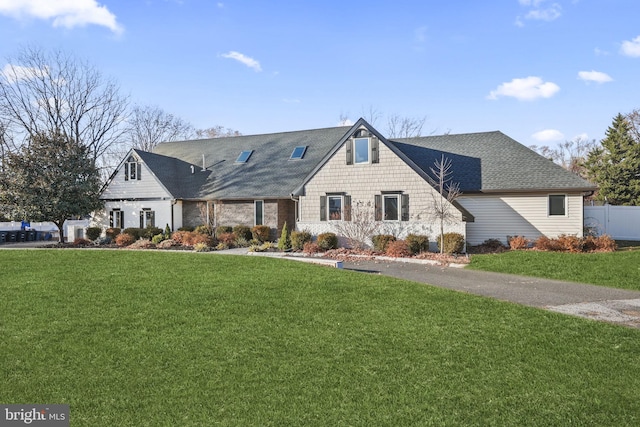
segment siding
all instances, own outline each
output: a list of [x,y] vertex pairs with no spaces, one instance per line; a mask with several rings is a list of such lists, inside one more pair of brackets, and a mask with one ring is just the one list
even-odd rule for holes
[[[148,208],[155,212],[155,226],[164,229],[167,223],[171,227],[172,222],[171,213],[172,204],[169,199],[164,201],[133,201],[111,202],[105,202],[104,210],[95,214],[92,220],[92,224],[101,227],[105,229],[109,227],[109,212],[114,209],[121,209],[124,213],[124,228],[132,227],[136,228],[140,226],[140,211],[144,208]],[[174,223],[175,230],[181,226]]]
[[[402,237],[410,233],[427,234],[432,241],[439,233],[439,226],[436,219],[430,213],[430,206],[435,190],[401,159],[381,143],[379,147],[379,163],[346,165],[346,149],[344,145],[335,153],[306,185],[304,189],[304,195],[300,197],[299,206],[300,217],[296,229],[305,229],[315,234],[326,231],[334,231],[331,225],[332,221],[320,221],[320,197],[332,192],[339,193],[343,192],[352,197],[352,206],[359,202],[365,204],[370,203],[370,208],[373,212],[374,195],[387,191],[400,191],[409,195],[409,221],[390,221],[382,222],[380,232],[388,232]],[[464,225],[461,221],[461,214],[452,206],[458,217],[457,223],[446,226],[446,231],[455,231],[465,235]]]
[[474,245],[480,244],[488,239],[498,239],[505,243],[508,235],[522,235],[530,239],[535,239],[543,235],[550,237],[555,237],[561,234],[574,234],[582,237],[583,231],[583,199],[581,194],[567,195],[567,216],[548,217],[548,194],[522,195],[512,195],[478,196],[463,196],[458,199],[459,203],[473,214],[475,218],[475,222],[467,224],[467,240],[469,244]]
[[142,163],[141,180],[129,180],[125,181],[124,176],[124,164],[121,164],[115,175],[101,195],[101,199],[129,199],[134,198],[138,199],[147,198],[171,198],[171,196],[158,181],[146,165]]

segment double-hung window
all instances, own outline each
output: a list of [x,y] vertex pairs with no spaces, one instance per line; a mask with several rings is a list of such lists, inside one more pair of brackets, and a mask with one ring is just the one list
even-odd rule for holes
[[264,201],[260,200],[255,200],[254,203],[254,225],[264,225]]
[[344,194],[328,194],[328,195],[320,197],[320,221],[351,221],[351,196]]
[[383,195],[383,204],[384,220],[395,221],[399,220],[399,209],[400,205],[399,198],[400,194],[395,194],[391,195]]
[[127,160],[124,165],[124,177],[125,181],[132,180],[141,180],[141,165],[134,156],[130,156]]
[[328,196],[328,204],[329,220],[342,220],[342,196]]
[[375,195],[374,201],[375,207],[375,221],[409,221],[409,195],[399,192],[383,192],[383,194]]
[[124,225],[124,212],[118,208],[113,208],[109,213],[109,224],[111,228],[125,228]]
[[369,138],[356,138],[354,141],[354,164],[362,164],[369,163]]
[[140,228],[155,227],[155,212],[148,208],[143,208],[140,212]]

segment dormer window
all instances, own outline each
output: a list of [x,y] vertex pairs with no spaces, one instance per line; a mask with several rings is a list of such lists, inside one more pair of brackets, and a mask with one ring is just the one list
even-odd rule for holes
[[372,164],[379,163],[379,142],[378,138],[365,129],[360,129],[350,138],[346,142],[346,165],[361,164]]
[[360,164],[369,163],[369,138],[356,138],[354,141],[354,164]]
[[125,181],[130,180],[141,180],[141,165],[138,161],[134,156],[130,156],[126,161],[124,165],[124,169]]
[[236,163],[246,163],[249,159],[253,152],[253,150],[246,150],[242,151],[236,160]]

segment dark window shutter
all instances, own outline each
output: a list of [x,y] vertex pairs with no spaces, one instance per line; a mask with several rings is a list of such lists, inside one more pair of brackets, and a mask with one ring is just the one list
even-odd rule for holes
[[349,138],[346,142],[346,164],[348,165],[352,165],[353,163],[353,139]]
[[351,221],[351,196],[349,195],[345,195],[344,197],[343,195],[344,205],[343,209],[344,213],[344,221]]
[[113,228],[114,226],[114,211],[110,211],[109,214],[109,224],[110,228]]
[[375,211],[375,220],[377,221],[381,221],[382,219],[382,196],[380,195],[375,195],[374,201],[375,207],[374,205]]
[[372,137],[371,140],[371,162],[374,163],[379,163],[379,141],[377,137]]
[[129,178],[129,163],[125,163],[124,166],[124,176],[126,182]]
[[136,176],[137,180],[141,180],[141,163],[137,163],[137,172]]
[[145,215],[144,211],[141,210],[140,213],[140,226],[138,227],[143,228],[144,228],[144,213]]
[[123,228],[124,228],[124,211],[120,211],[119,213],[120,219],[120,227]]
[[325,196],[320,196],[320,221],[327,221],[327,197]]
[[402,194],[401,197],[401,220],[404,221],[409,221],[409,195],[407,194]]

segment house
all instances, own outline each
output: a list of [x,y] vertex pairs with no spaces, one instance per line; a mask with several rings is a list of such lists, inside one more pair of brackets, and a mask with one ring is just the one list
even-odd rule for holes
[[430,184],[435,161],[447,158],[452,164],[451,182],[459,184],[462,194],[451,206],[454,218],[446,224],[446,230],[462,233],[469,244],[476,245],[492,237],[505,242],[508,235],[523,235],[529,238],[567,234],[583,235],[583,197],[597,189],[594,185],[567,171],[500,132],[491,132],[398,139],[387,139],[362,118],[354,126],[258,135],[162,143],[151,153],[133,149],[125,157],[104,186],[101,197],[105,203],[104,216],[96,220],[104,227],[145,227],[151,225],[163,228],[167,224],[173,229],[207,223],[218,225],[266,225],[272,228],[275,237],[286,221],[289,229],[308,230],[315,234],[339,229],[339,223],[350,220],[356,207],[372,210],[381,232],[392,233],[401,237],[409,233],[427,234],[433,242],[439,233],[439,224],[432,214],[432,202],[437,194]]

